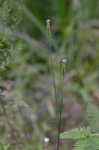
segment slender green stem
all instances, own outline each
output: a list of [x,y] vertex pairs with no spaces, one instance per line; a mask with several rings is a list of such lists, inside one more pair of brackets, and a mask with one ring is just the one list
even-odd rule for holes
[[[59,150],[60,145],[60,141],[59,137],[61,126],[61,113],[58,109],[58,121],[57,119],[58,123],[58,126],[57,131],[58,129],[57,133],[58,131],[57,136],[57,141],[56,150]],[[58,105],[58,101],[57,88],[55,77],[55,72],[53,75],[53,85],[55,96],[56,107]]]
[[60,86],[60,97],[59,106],[58,119],[58,137],[57,146],[57,150],[61,149],[60,148],[60,135],[62,128],[62,116],[63,102],[63,98],[64,100],[63,93],[63,89],[64,89],[63,85],[64,77],[64,68],[63,64],[60,64],[60,81],[61,79],[60,83],[61,81]]
[[[57,119],[58,123],[58,128],[56,129],[58,129],[57,133],[58,131],[57,136],[57,143],[56,150],[60,150],[60,135],[62,128],[62,115],[63,101],[63,89],[61,88],[63,88],[64,74],[64,68],[63,64],[60,64],[60,70],[59,68],[60,74],[60,83],[61,81],[60,85],[59,90],[60,88],[59,94],[60,94],[58,97],[57,88],[57,87],[55,79],[55,75],[54,74],[53,82],[54,90],[55,94],[56,106],[58,106],[58,121]],[[58,103],[58,98],[59,100],[59,106]]]
[[[58,65],[59,69],[58,71],[60,72],[58,72],[54,70],[53,73],[52,78],[53,76],[53,83],[54,93],[56,105],[58,108],[57,112],[58,116],[57,121],[57,141],[56,150],[60,150],[60,135],[62,128],[62,118],[63,102],[63,95],[64,91],[63,93],[64,86],[63,88],[64,74],[64,64],[63,62],[59,62]],[[47,30],[48,36],[50,40],[50,49],[53,45],[53,40],[51,30],[51,21],[48,19],[46,23],[47,23]],[[56,73],[59,73],[60,76],[59,87],[57,87],[56,78]],[[50,59],[52,58],[49,54],[49,67],[51,63],[51,67],[53,67],[53,60]],[[59,88],[59,93],[58,91]]]

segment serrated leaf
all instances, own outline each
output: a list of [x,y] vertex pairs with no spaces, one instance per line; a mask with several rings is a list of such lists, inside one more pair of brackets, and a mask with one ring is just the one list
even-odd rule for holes
[[79,141],[75,143],[77,144],[74,145],[74,150],[99,150],[99,137],[93,137],[95,138],[91,137],[89,137],[83,140],[77,140]]
[[66,132],[61,133],[60,136],[61,139],[83,139],[87,137],[90,137],[91,136],[91,132],[89,127],[85,128],[86,127],[82,128],[76,128]]

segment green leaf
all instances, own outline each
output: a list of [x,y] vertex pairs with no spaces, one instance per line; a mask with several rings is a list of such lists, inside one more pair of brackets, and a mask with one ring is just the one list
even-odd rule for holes
[[85,128],[85,127],[81,128],[76,128],[66,132],[61,133],[60,136],[61,139],[83,139],[87,137],[90,137],[91,136],[91,132],[89,127]]
[[93,137],[95,138],[91,137],[89,137],[83,140],[78,140],[78,141],[74,146],[74,150],[99,150],[99,137]]

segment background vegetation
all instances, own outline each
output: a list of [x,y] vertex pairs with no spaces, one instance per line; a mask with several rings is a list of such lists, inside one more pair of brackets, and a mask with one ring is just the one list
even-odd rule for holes
[[[49,65],[56,62],[62,58],[66,58],[67,62],[65,66],[64,83],[64,102],[62,114],[62,132],[77,127],[87,126],[90,123],[86,116],[87,116],[86,106],[90,102],[94,108],[90,113],[94,110],[99,108],[99,61],[99,1],[95,0],[42,0],[25,0],[21,1],[7,0],[0,0],[0,150],[8,150],[18,149],[28,150],[55,150],[57,141],[57,118],[58,104],[57,106],[54,96],[53,83],[53,72],[59,74],[60,71]],[[75,141],[71,140],[66,141],[61,139],[61,150],[72,150]],[[51,18],[51,26],[52,38],[48,37],[47,33],[46,20]],[[53,56],[55,62],[48,57]],[[59,77],[56,78],[58,84]],[[97,116],[97,123],[99,120]]]

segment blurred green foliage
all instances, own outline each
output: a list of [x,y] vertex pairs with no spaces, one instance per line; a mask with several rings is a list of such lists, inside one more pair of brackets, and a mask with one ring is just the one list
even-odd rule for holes
[[[55,70],[52,67],[49,71],[49,56],[54,56],[55,58],[62,57],[66,57],[68,61],[66,65],[66,70],[64,82],[65,87],[64,102],[64,112],[62,112],[63,124],[63,131],[73,127],[77,127],[83,124],[86,124],[85,114],[86,103],[91,101],[98,105],[99,105],[99,91],[98,89],[99,73],[98,69],[99,65],[99,12],[98,14],[99,6],[99,1],[95,0],[53,0],[42,0],[44,1],[36,0],[24,0],[20,1],[8,0],[0,0],[0,127],[1,149],[5,149],[42,150],[46,149],[50,150],[54,150],[56,145],[57,125],[57,121],[56,104],[53,96],[51,96],[50,91],[53,86],[52,83],[52,75]],[[52,22],[52,37],[55,45],[51,45],[50,40],[47,36],[46,30],[46,19],[50,18]],[[63,149],[71,149],[72,141],[69,141],[67,145],[64,141],[63,144]],[[45,136],[50,139],[49,143],[44,142]]]

